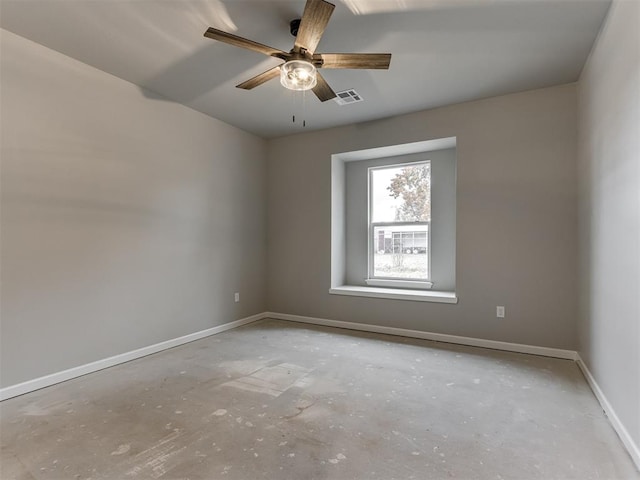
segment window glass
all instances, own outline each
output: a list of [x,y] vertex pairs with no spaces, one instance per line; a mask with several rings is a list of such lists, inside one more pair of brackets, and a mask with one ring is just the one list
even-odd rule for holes
[[430,162],[415,163],[370,169],[370,245],[369,278],[380,278],[424,281],[429,280],[431,200],[431,175]]
[[371,193],[371,222],[374,223],[402,221],[407,222],[428,222],[431,218],[431,196],[430,191],[431,187],[430,162],[421,162],[417,164],[370,169]]
[[373,228],[373,246],[375,250],[373,254],[373,277],[384,278],[425,280],[429,278],[428,232],[429,226],[425,225],[407,226],[396,225],[392,226],[377,226]]

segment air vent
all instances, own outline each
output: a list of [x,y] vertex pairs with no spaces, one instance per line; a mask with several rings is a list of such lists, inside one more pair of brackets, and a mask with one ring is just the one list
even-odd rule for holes
[[363,99],[354,89],[351,89],[336,93],[335,101],[340,105],[346,105],[363,101]]

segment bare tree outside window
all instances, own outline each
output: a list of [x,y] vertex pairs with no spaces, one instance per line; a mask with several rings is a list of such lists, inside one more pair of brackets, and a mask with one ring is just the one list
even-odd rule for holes
[[391,197],[395,199],[402,198],[402,203],[396,209],[396,220],[409,222],[422,221],[426,222],[431,220],[431,179],[430,164],[426,163],[418,166],[406,167],[402,168],[400,173],[396,173],[387,189]]

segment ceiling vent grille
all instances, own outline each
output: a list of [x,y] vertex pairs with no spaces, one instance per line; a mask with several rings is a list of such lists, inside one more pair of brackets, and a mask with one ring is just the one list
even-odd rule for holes
[[363,99],[354,89],[351,89],[336,93],[335,101],[340,105],[346,105],[363,101]]

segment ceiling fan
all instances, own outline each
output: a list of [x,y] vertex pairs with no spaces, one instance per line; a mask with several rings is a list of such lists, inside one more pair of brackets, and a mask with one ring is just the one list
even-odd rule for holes
[[316,53],[315,50],[326,28],[335,6],[324,0],[307,0],[302,17],[290,22],[291,32],[295,37],[293,49],[287,52],[255,42],[233,34],[210,27],[203,36],[286,61],[238,85],[237,88],[250,90],[280,75],[282,85],[292,90],[312,90],[321,102],[335,98],[336,94],[317,70],[321,68],[344,69],[389,69],[391,53]]

